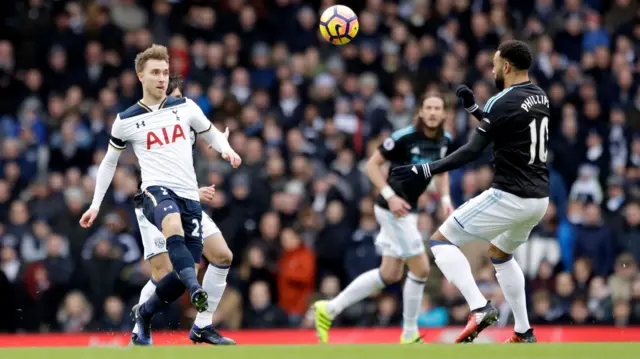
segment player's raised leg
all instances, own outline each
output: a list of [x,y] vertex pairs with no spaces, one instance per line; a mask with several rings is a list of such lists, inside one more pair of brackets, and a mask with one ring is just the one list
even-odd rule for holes
[[[502,227],[508,228],[511,221],[490,210],[498,206],[500,196],[493,190],[488,190],[470,200],[452,213],[431,238],[430,246],[435,258],[435,262],[449,282],[457,287],[467,302],[471,311],[465,328],[456,340],[457,343],[471,342],[486,328],[498,320],[498,311],[484,296],[480,291],[473,276],[469,262],[457,246],[471,241],[482,240],[486,237],[492,238],[504,231]],[[469,232],[473,228],[478,229],[473,234]]]
[[402,279],[404,262],[402,259],[389,256],[383,256],[381,265],[379,269],[373,269],[362,274],[355,279],[341,292],[336,297],[329,301],[319,301],[314,303],[315,319],[315,324],[318,337],[321,343],[326,344],[329,339],[329,331],[333,320],[346,308],[368,297],[386,286],[397,282]]
[[189,335],[190,339],[195,343],[206,343],[214,345],[235,345],[235,340],[223,336],[217,331],[213,325],[213,316],[224,293],[226,286],[227,277],[233,258],[232,252],[228,247],[220,231],[213,221],[204,211],[202,214],[202,227],[204,239],[204,247],[203,254],[209,262],[202,283],[203,287],[208,294],[208,306],[206,310],[197,314],[196,318]]
[[[203,311],[207,305],[207,294],[198,283],[196,275],[193,256],[186,244],[185,240],[180,211],[184,206],[179,207],[176,201],[180,200],[171,190],[157,186],[150,186],[145,191],[145,196],[143,205],[144,213],[148,220],[153,221],[162,232],[166,239],[166,245],[174,271],[160,280],[154,294],[142,305],[134,307],[134,315],[136,322],[140,328],[145,328],[156,313],[160,311],[168,304],[178,299],[184,291],[185,287],[189,290],[191,301],[198,311]],[[139,331],[138,337],[144,342],[147,337],[146,330]]]
[[435,258],[435,262],[449,282],[457,287],[469,305],[471,312],[468,318],[467,325],[455,341],[458,343],[471,342],[477,337],[479,333],[498,320],[498,310],[483,296],[478,287],[473,276],[469,262],[459,248],[448,240],[439,230],[431,237],[430,246]]

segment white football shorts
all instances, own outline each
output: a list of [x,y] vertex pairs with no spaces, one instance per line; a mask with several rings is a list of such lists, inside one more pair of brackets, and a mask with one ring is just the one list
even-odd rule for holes
[[439,228],[440,233],[449,241],[455,245],[460,246],[470,241],[479,240],[488,241],[504,252],[511,254],[523,243],[527,241],[531,231],[543,217],[548,207],[549,198],[523,198],[497,189],[491,188],[470,200],[455,210]]
[[[141,235],[144,252],[145,261],[159,254],[167,252],[166,245],[166,240],[162,232],[145,217],[141,208],[136,208],[135,211]],[[220,230],[213,220],[203,211],[201,224],[202,226],[202,235],[203,241],[213,235],[220,233]]]
[[402,217],[396,217],[392,212],[375,204],[374,213],[376,218],[380,226],[380,231],[376,239],[376,246],[382,251],[382,255],[397,258],[410,258],[425,252],[425,248],[424,241],[417,227],[418,217],[417,213],[410,213]]

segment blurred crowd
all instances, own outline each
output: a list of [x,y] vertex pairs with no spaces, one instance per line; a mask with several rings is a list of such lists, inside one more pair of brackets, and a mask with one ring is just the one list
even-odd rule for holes
[[[78,220],[91,201],[97,168],[104,155],[115,115],[142,97],[133,64],[135,54],[156,42],[170,47],[171,70],[186,78],[185,95],[197,102],[217,127],[231,129],[230,143],[243,158],[243,165],[235,171],[203,143],[197,143],[196,170],[201,185],[216,184],[215,201],[205,209],[219,226],[235,256],[227,290],[213,322],[223,328],[309,327],[311,323],[306,313],[310,301],[333,296],[359,274],[379,265],[380,258],[374,243],[378,228],[372,212],[376,192],[363,171],[363,163],[390,132],[410,125],[419,93],[429,88],[444,92],[448,105],[446,127],[459,147],[477,124],[458,104],[452,91],[461,82],[472,87],[481,106],[494,92],[491,58],[500,41],[515,38],[527,41],[536,52],[531,77],[549,93],[552,115],[548,145],[552,198],[547,215],[516,254],[527,276],[532,323],[640,325],[640,90],[640,7],[635,0],[366,0],[344,2],[359,13],[360,31],[354,43],[337,48],[318,37],[318,13],[334,1],[272,0],[173,1],[169,0],[20,0],[0,2],[0,317],[0,331],[113,331],[130,329],[128,312],[151,273],[144,260],[132,202],[140,178],[134,154],[125,151],[94,228],[79,228]],[[459,292],[433,266],[419,323],[423,328],[465,323],[468,309]],[[401,323],[401,287],[397,284],[345,311],[336,325],[392,326]],[[492,173],[489,154],[450,175],[452,196],[457,206],[490,186]],[[510,322],[510,311],[496,283],[493,267],[486,261],[486,243],[475,243],[464,248],[483,292],[499,306],[501,326]],[[437,193],[427,192],[420,201],[419,229],[427,240],[442,220]],[[190,326],[194,312],[184,300],[156,318],[155,327],[174,328]]]

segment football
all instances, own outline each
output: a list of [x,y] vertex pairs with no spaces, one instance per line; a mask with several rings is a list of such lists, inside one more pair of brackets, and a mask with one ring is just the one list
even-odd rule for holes
[[325,39],[335,45],[343,45],[352,41],[358,32],[359,26],[358,19],[354,11],[346,6],[340,5],[336,5],[328,8],[323,12],[320,18],[319,28],[322,35]]

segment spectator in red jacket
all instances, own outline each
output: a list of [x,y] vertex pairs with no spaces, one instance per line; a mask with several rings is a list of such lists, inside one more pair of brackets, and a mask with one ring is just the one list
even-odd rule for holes
[[292,228],[285,228],[281,234],[281,244],[284,252],[278,261],[278,278],[277,283],[278,291],[279,305],[289,316],[292,322],[298,322],[306,311],[309,304],[308,301],[314,291],[315,277],[316,272],[315,263],[315,256],[311,250],[304,246],[300,237]]

